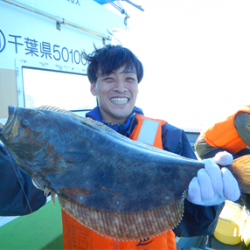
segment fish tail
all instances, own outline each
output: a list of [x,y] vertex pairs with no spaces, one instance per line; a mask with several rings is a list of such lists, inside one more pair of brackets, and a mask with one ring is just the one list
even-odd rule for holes
[[232,164],[226,167],[232,172],[232,173],[236,179],[238,181],[241,192],[244,193],[250,194],[250,154],[238,158],[234,160]]

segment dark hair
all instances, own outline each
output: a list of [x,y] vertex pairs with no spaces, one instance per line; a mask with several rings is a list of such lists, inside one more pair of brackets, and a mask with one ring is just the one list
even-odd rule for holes
[[90,54],[82,53],[83,58],[87,61],[89,65],[88,68],[87,73],[89,81],[95,83],[97,80],[97,73],[100,68],[103,75],[108,75],[122,66],[125,65],[125,70],[135,68],[137,76],[138,83],[142,80],[143,74],[143,68],[142,64],[138,59],[129,49],[125,48],[120,45],[107,45],[100,49],[95,48],[94,52]]

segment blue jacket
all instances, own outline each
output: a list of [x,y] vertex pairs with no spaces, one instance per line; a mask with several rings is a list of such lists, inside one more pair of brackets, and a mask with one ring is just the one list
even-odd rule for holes
[[[0,216],[5,216],[24,215],[35,211],[45,204],[46,200],[43,191],[36,189],[33,185],[30,176],[23,171],[13,162],[13,157],[11,163],[9,158],[7,155],[7,150],[1,145],[0,156]],[[185,201],[184,217],[174,231],[177,236],[189,237],[203,235],[212,235],[216,226],[219,214],[224,205],[206,207],[195,205],[186,200]],[[163,149],[189,158],[196,159],[194,152],[191,147],[184,131],[175,127],[168,123],[162,126],[162,133]],[[135,113],[143,114],[142,110],[136,107],[135,108],[125,124],[119,125],[114,125],[106,124],[116,131],[125,136],[129,137],[137,123],[135,117]],[[99,107],[97,107],[85,115],[101,122],[102,122]],[[29,200],[30,208],[29,207],[23,191],[19,182],[18,177],[24,187],[27,198]],[[16,169],[14,170],[12,166]]]
[[30,176],[17,166],[12,156],[0,142],[0,216],[14,216],[30,214],[32,212],[36,211],[46,203],[46,198],[43,191],[36,188],[33,184]]
[[[170,152],[183,156],[193,159],[197,159],[195,154],[192,148],[191,147],[186,135],[184,131],[175,127],[168,123],[166,123],[162,128],[162,133],[163,149]],[[127,137],[129,137],[133,131],[137,123],[136,120],[135,116],[136,114],[140,114],[144,115],[142,110],[139,108],[135,107],[133,111],[129,117],[126,123],[121,125],[116,125],[118,124],[112,125],[108,124],[103,121],[102,122],[101,116],[98,105],[97,107],[92,110],[85,115],[88,117],[90,117],[94,119],[107,125],[119,133],[126,136]]]

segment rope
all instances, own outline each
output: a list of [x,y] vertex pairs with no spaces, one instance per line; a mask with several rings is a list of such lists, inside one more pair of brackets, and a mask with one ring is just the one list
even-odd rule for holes
[[[18,176],[17,172],[13,164],[11,156],[8,150],[6,150],[7,153],[10,160],[10,162],[17,177],[19,183],[21,187],[25,198],[29,207],[31,213],[33,213],[33,211],[30,204],[27,196],[25,192],[24,186],[22,185],[21,181]],[[39,236],[40,235],[42,242],[43,240],[43,242],[45,246],[45,241],[42,234],[41,233],[40,228],[39,230],[39,226],[36,220],[35,219],[34,217],[33,219],[38,231]],[[47,248],[44,249],[47,250]]]

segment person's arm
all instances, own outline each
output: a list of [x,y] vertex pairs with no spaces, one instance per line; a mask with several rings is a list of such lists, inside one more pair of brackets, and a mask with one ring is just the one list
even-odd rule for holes
[[248,113],[243,112],[239,112],[235,117],[234,121],[235,127],[241,139],[250,147],[250,114]]
[[[204,206],[196,205],[192,203],[185,199],[184,204],[184,212],[183,217],[180,223],[173,230],[177,237],[189,237],[205,235],[212,235],[216,227],[219,215],[224,205],[224,203],[214,206]],[[162,128],[163,149],[192,159],[197,159],[192,148],[184,131],[173,126],[167,123]]]
[[[235,117],[234,121],[235,127],[240,137],[240,138],[249,146],[235,153],[232,152],[223,148],[215,147],[213,147],[206,143],[202,136],[199,136],[196,142],[194,147],[196,152],[200,159],[206,159],[214,157],[218,152],[222,152],[225,151],[233,155],[233,158],[236,159],[247,154],[250,154],[250,147],[249,149],[250,143],[250,114],[245,112],[239,112]],[[242,193],[240,198],[236,203],[240,204],[242,206],[246,206],[249,210],[250,208],[250,195],[248,194],[244,194]]]
[[28,214],[37,210],[41,207],[46,203],[46,198],[43,191],[36,188],[33,184],[30,176],[18,167],[14,160],[14,159],[4,146],[2,145],[0,140],[0,216],[17,216],[24,215]]
[[248,147],[245,148],[241,150],[236,153],[234,153],[224,148],[217,147],[213,147],[206,143],[206,141],[200,136],[199,136],[195,143],[194,147],[195,151],[200,159],[202,160],[214,157],[217,153],[226,151],[227,152],[234,156],[232,157],[235,159],[244,155],[249,154],[250,154],[250,148]]
[[[194,146],[195,151],[200,159],[202,160],[204,159],[211,158],[217,154],[218,152],[222,152],[226,150],[225,149],[217,147],[213,147],[208,144],[202,137],[201,134],[197,139]],[[227,151],[228,153],[232,153],[233,152]]]
[[162,128],[162,137],[163,149],[170,152],[189,158],[193,159],[197,159],[197,158],[192,148],[184,131],[180,129],[175,127],[168,123],[166,123]]

